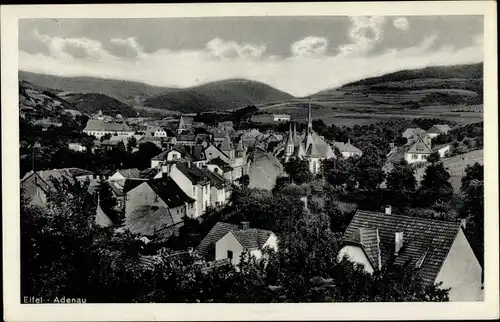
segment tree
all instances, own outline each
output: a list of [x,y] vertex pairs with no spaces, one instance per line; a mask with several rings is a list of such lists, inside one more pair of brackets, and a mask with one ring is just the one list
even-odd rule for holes
[[133,149],[137,147],[137,139],[133,136],[128,139],[126,147],[127,150],[130,154],[133,150]]
[[394,142],[397,147],[399,147],[404,146],[408,142],[407,138],[403,137],[399,137],[397,138],[396,138]]
[[483,263],[484,253],[484,184],[482,180],[472,179],[468,184],[464,190],[464,199],[462,207],[460,210],[460,216],[466,219],[466,233],[481,264]]
[[372,191],[379,187],[379,185],[383,182],[385,178],[385,174],[382,169],[383,165],[383,161],[380,155],[380,151],[373,145],[367,145],[358,163],[357,162],[356,178],[360,188],[365,189]]
[[157,147],[154,143],[150,142],[146,142],[140,144],[137,152],[134,153],[135,165],[136,167],[140,169],[144,169],[149,167],[151,163],[150,159],[161,153],[161,149]]
[[440,156],[438,152],[436,151],[434,152],[432,152],[427,158],[427,162],[431,163],[432,164],[436,163],[440,161]]
[[290,176],[291,180],[297,184],[300,184],[309,182],[314,178],[309,168],[309,162],[306,160],[299,160],[294,158],[285,163],[285,172]]
[[101,135],[100,142],[103,142],[105,140],[110,140],[112,136],[111,133],[108,133],[104,134],[102,137]]
[[462,177],[461,182],[461,190],[464,191],[467,189],[471,181],[477,179],[475,180],[483,181],[484,179],[484,166],[476,162],[472,165],[467,165],[465,169],[465,175]]
[[420,203],[425,206],[430,206],[437,202],[448,202],[451,200],[453,193],[453,189],[449,180],[451,176],[445,168],[442,162],[438,162],[433,164],[429,164],[426,168],[425,171],[419,192]]
[[394,163],[394,167],[388,175],[387,178],[387,187],[393,191],[395,198],[395,206],[399,207],[404,208],[410,204],[412,195],[416,189],[416,183],[415,172],[414,168],[410,165],[404,160],[402,160]]

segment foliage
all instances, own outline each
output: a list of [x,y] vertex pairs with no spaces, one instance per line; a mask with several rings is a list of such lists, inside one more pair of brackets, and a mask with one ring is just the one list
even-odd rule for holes
[[481,264],[483,264],[484,256],[484,185],[483,180],[475,179],[471,179],[463,189],[464,197],[462,208],[460,210],[461,217],[466,219],[466,227],[465,231],[478,258]]
[[300,184],[309,182],[314,178],[309,168],[309,162],[306,160],[302,160],[291,158],[285,165],[285,171],[289,176],[293,183]]
[[449,180],[450,176],[449,172],[444,167],[443,162],[438,162],[433,164],[429,164],[426,168],[425,171],[419,192],[420,205],[430,206],[437,202],[448,202],[451,200],[453,193],[453,189]]
[[114,195],[111,187],[109,182],[101,180],[98,186],[98,200],[102,210],[111,220],[115,225],[119,226],[123,223],[124,219],[124,214],[123,209],[117,209],[118,203]]
[[137,147],[137,139],[133,136],[127,140],[126,150],[130,153],[134,150],[133,149]]
[[471,182],[471,181],[476,180],[483,181],[484,179],[484,166],[476,162],[472,165],[467,165],[465,169],[465,175],[462,177],[461,182],[461,190],[464,191],[468,188]]
[[400,208],[404,208],[410,205],[413,193],[415,192],[417,183],[416,181],[414,168],[410,165],[404,160],[400,160],[402,161],[395,162],[393,168],[387,177],[387,187],[393,191],[394,195],[394,206]]

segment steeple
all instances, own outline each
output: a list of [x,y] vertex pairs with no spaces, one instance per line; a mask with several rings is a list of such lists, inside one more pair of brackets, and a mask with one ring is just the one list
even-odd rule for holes
[[309,99],[308,110],[308,125],[307,130],[310,134],[312,131],[312,124],[311,107],[311,99]]
[[293,141],[296,145],[297,141],[297,133],[296,124],[294,121],[293,132]]
[[292,130],[291,123],[289,123],[289,129],[288,138],[286,144],[286,149],[285,154],[287,157],[287,158],[293,154],[294,150],[294,143]]

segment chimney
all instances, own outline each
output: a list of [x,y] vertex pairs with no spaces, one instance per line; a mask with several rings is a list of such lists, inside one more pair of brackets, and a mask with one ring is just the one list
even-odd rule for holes
[[396,232],[395,235],[395,256],[399,256],[398,255],[403,245],[404,239],[403,241],[404,233],[402,232]]
[[387,215],[391,215],[392,213],[392,209],[391,205],[387,205],[385,208],[385,214]]
[[249,229],[250,227],[249,222],[247,221],[242,221],[241,224],[241,228],[244,229]]
[[305,197],[301,197],[300,199],[304,204],[304,209],[308,209],[308,207],[307,196],[303,196]]
[[349,137],[347,143],[350,144],[350,139]]

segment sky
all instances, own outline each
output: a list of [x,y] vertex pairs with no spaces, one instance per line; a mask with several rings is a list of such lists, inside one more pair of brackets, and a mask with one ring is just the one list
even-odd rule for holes
[[258,17],[150,18],[102,19],[19,19],[19,70],[62,76],[86,76],[136,81],[164,87],[187,87],[224,79],[243,78],[262,82],[296,96],[304,96],[353,81],[400,70],[434,66],[483,62],[483,16],[345,16],[279,17],[264,16]]

